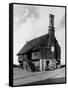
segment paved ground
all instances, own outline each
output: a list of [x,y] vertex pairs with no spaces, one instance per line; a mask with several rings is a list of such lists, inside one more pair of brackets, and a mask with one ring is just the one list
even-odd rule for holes
[[14,83],[14,87],[15,86],[19,85],[17,86],[22,85],[28,85],[41,84],[55,83],[64,83],[65,81],[65,68],[57,69],[53,71],[49,71],[37,72],[31,73],[33,72],[29,72],[22,70],[21,70],[17,68],[15,68],[14,71],[14,81],[13,79]]

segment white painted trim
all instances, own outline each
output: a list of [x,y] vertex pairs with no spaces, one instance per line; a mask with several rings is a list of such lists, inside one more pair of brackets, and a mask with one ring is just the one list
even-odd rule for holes
[[44,60],[43,64],[44,63],[43,65],[45,66],[43,67],[45,72],[46,60],[44,58],[43,62]]
[[42,59],[40,59],[40,71],[42,71]]

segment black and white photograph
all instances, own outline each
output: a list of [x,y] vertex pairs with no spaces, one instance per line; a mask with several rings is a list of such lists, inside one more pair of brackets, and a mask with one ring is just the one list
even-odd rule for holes
[[37,85],[62,84],[66,83],[66,7],[64,6],[39,5],[33,4],[12,4],[13,6],[13,10],[11,11],[9,11],[13,13],[13,17],[11,13],[11,18],[12,16],[13,22],[10,22],[12,27],[13,35],[12,34],[13,40],[13,47],[11,46],[13,50],[13,59],[10,60],[13,60],[9,63],[13,62],[14,63],[10,64],[12,69],[12,71],[10,68],[10,72],[13,71],[12,74],[14,75],[9,75],[13,77],[13,86],[28,86]]

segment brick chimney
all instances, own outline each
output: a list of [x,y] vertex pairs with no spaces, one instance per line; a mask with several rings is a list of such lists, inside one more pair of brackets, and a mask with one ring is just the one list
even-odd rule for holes
[[54,25],[54,15],[50,14],[49,15],[49,30],[48,28],[49,32],[49,41],[48,45],[50,46],[54,43],[51,42],[54,42],[55,31],[54,28],[55,30]]

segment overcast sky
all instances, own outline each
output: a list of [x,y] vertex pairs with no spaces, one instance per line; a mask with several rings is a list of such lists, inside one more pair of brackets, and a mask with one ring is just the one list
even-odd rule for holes
[[51,14],[55,15],[54,21],[55,31],[55,35],[57,39],[59,44],[61,47],[61,63],[64,64],[65,62],[65,8],[63,7],[56,7],[40,6],[24,5],[17,5],[19,4],[15,5],[14,4],[13,15],[14,20],[13,18],[14,21],[13,24],[14,40],[14,63],[17,64],[18,64],[18,57],[16,55],[19,51],[24,45],[26,42],[37,37],[45,34],[48,33],[49,19],[49,14]]

